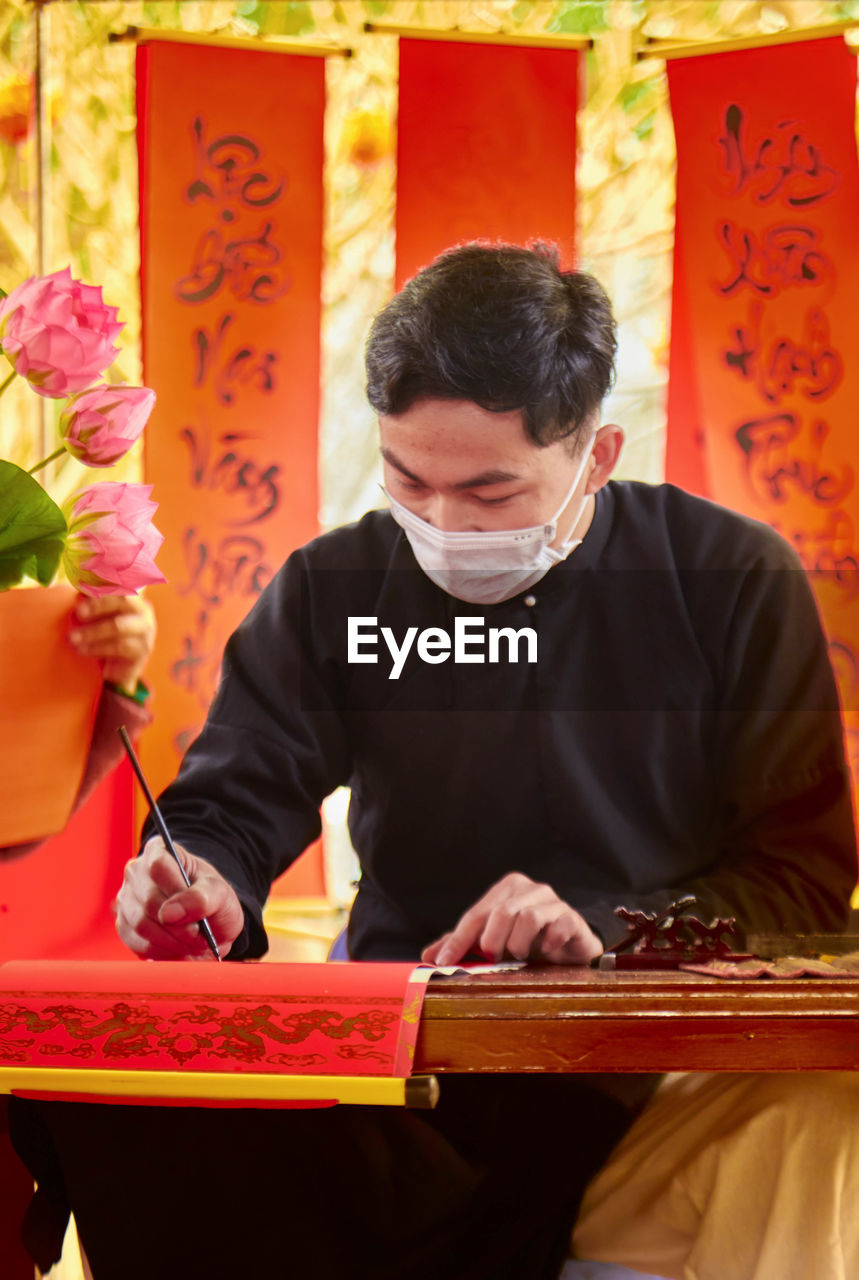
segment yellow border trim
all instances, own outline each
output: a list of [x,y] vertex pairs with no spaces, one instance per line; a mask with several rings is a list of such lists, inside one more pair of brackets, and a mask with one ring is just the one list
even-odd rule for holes
[[458,28],[436,29],[366,21],[363,30],[369,34],[392,35],[417,39],[456,42],[580,50],[587,50],[593,48],[593,40],[588,37],[563,36],[504,33],[481,33],[464,31]]
[[718,40],[678,41],[654,39],[636,52],[636,60],[685,58],[752,49],[833,37],[859,27],[859,20],[847,20],[826,25],[803,28],[795,28],[779,32]]
[[[333,1099],[340,1103],[379,1105],[406,1105],[407,1080],[403,1078],[198,1072],[40,1068],[0,1066],[0,1094],[28,1091],[50,1093],[200,1100],[219,1099],[254,1101],[302,1100],[308,1101]],[[419,1077],[415,1081],[435,1078]]]
[[262,39],[222,36],[199,32],[130,26],[121,32],[111,32],[108,36],[109,43],[138,43],[154,41],[193,44],[216,47],[295,54],[309,56],[329,56],[352,57],[353,49],[333,43],[287,41],[275,37]]

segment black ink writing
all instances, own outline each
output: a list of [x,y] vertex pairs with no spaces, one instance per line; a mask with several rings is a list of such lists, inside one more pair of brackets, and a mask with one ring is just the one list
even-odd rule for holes
[[217,399],[226,406],[234,404],[237,386],[255,388],[269,394],[275,387],[273,374],[278,354],[273,351],[260,352],[254,347],[240,344],[226,350],[225,341],[227,332],[236,318],[230,314],[223,314],[210,332],[202,326],[194,330],[193,337],[195,360],[193,383],[199,389],[211,377]]
[[215,296],[226,285],[237,301],[266,304],[283,295],[290,287],[291,280],[282,265],[282,251],[270,238],[275,224],[267,222],[257,237],[225,240],[220,231],[215,229],[204,232],[197,246],[190,272],[178,282],[175,288],[176,296],[185,303],[197,304]]
[[794,545],[804,569],[813,577],[824,579],[838,590],[844,600],[853,600],[859,591],[859,552],[856,548],[853,523],[845,511],[841,508],[826,513],[822,523],[816,528],[804,527],[798,528],[776,520],[772,521],[773,528]]
[[856,698],[859,693],[859,658],[851,642],[842,637],[830,637],[828,648],[830,660],[843,703],[856,710]]
[[[220,678],[223,642],[218,643],[212,633],[211,624],[211,615],[206,608],[201,608],[195,618],[192,631],[182,636],[179,645],[179,655],[171,665],[170,674],[172,681],[186,692],[194,695],[201,708],[206,712],[216,691]],[[194,731],[186,730],[190,737],[180,749],[182,754],[200,729],[198,725]]]
[[763,345],[761,338],[762,303],[754,303],[750,306],[748,323],[739,325],[733,331],[734,345],[723,352],[724,363],[744,380],[754,382],[761,396],[770,403],[779,404],[784,396],[800,391],[810,399],[820,401],[834,392],[843,378],[843,362],[840,355],[830,346],[828,322],[823,312],[815,309],[806,314],[804,335],[799,343],[781,335]]
[[280,501],[279,481],[281,468],[277,463],[263,464],[257,461],[247,443],[254,438],[246,433],[227,431],[219,433],[214,441],[205,426],[189,426],[181,429],[180,438],[189,445],[191,462],[190,479],[193,488],[221,491],[240,500],[248,513],[227,522],[237,526],[251,525],[263,520],[276,510]]
[[789,119],[778,122],[771,134],[754,145],[746,137],[746,122],[742,108],[734,102],[726,109],[723,134],[718,140],[723,152],[723,164],[726,173],[735,180],[732,194],[741,195],[748,191],[757,204],[767,204],[778,197],[790,208],[803,208],[819,203],[832,194],[839,182],[839,173],[824,161],[818,147],[806,139],[798,122]]
[[211,608],[222,605],[227,598],[237,597],[252,601],[260,594],[272,577],[273,569],[264,561],[265,545],[261,540],[247,535],[226,535],[213,540],[201,535],[192,525],[184,531],[182,545],[188,577],[186,583],[177,587],[180,595],[196,595],[203,604]]
[[209,619],[207,612],[204,608],[197,614],[195,633],[183,637],[180,643],[180,657],[172,663],[170,673],[173,681],[188,692],[196,692],[199,687],[201,670],[211,661],[214,655],[206,633]]
[[760,296],[773,297],[787,287],[819,284],[834,275],[833,264],[820,248],[818,230],[807,226],[782,224],[769,227],[760,236],[728,219],[720,224],[719,238],[730,259],[729,276],[717,289],[727,297],[745,288]]
[[214,203],[224,223],[235,220],[238,206],[253,209],[268,208],[285,193],[286,177],[274,178],[260,166],[261,149],[253,140],[240,133],[224,134],[210,141],[206,139],[206,122],[198,115],[192,125],[194,177],[186,189],[186,197],[190,204],[204,199]]
[[795,414],[786,412],[745,422],[736,429],[735,437],[744,457],[747,476],[756,495],[768,501],[780,504],[786,502],[792,492],[800,492],[822,507],[838,505],[852,489],[854,481],[853,470],[846,463],[838,474],[825,468],[819,460],[829,428],[823,421],[816,421],[812,424],[808,445],[801,439],[801,422]]

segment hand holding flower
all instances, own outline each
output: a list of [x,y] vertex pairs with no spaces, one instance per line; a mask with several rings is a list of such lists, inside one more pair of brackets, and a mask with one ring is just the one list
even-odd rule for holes
[[72,615],[68,641],[79,654],[101,660],[103,678],[130,694],[134,693],[154,646],[156,631],[155,615],[151,607],[141,596],[107,596],[99,599],[85,598],[80,600]]

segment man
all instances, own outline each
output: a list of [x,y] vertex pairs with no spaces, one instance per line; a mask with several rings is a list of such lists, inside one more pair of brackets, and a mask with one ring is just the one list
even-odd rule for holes
[[[222,951],[236,960],[265,952],[261,910],[270,882],[319,832],[319,802],[339,784],[351,784],[350,828],[363,872],[348,931],[351,957],[453,963],[469,955],[587,964],[625,933],[614,907],[663,908],[678,894],[694,893],[703,917],[735,915],[742,929],[840,930],[855,877],[855,849],[837,699],[813,600],[792,551],[769,529],[674,489],[612,482],[623,434],[598,416],[612,377],[616,337],[608,299],[590,276],[560,270],[550,249],[473,245],[453,250],[419,273],[375,320],[367,348],[368,395],[378,414],[389,508],[316,540],[292,556],[227,647],[222,683],[205,728],[160,804],[192,881],[188,889],[156,836],[126,871],[116,926],[133,952],[154,959],[205,956],[197,922],[206,915]],[[446,1081],[439,1113],[426,1119],[350,1112],[284,1117],[281,1165],[275,1166],[259,1126],[232,1123],[228,1139],[176,1124],[161,1159],[214,1162],[233,1177],[260,1168],[253,1191],[291,1206],[286,1240],[300,1252],[295,1275],[444,1276],[522,1280],[557,1275],[582,1187],[654,1086],[646,1077],[617,1082],[568,1078]],[[357,1196],[342,1250],[314,1222],[311,1186],[322,1162],[339,1207]],[[151,1123],[128,1121],[120,1141],[155,1179]],[[84,1171],[65,1172],[78,1187],[83,1242],[101,1248]],[[274,1258],[261,1243],[263,1210],[247,1249],[255,1266]],[[226,1209],[217,1199],[218,1243],[225,1238]]]
[[[364,871],[349,930],[353,957],[457,961],[469,951],[585,963],[623,934],[614,906],[663,907],[680,892],[694,891],[704,914],[735,915],[742,928],[840,929],[855,878],[855,854],[835,692],[811,594],[791,550],[769,529],[669,488],[608,484],[623,442],[619,427],[599,424],[599,406],[611,382],[615,334],[608,301],[596,282],[579,273],[561,273],[546,252],[471,246],[446,255],[412,281],[376,320],[367,350],[368,394],[378,413],[390,513],[375,512],[296,553],[228,648],[221,691],[206,728],[162,804],[171,827],[195,858],[192,890],[180,889],[177,870],[156,838],[129,868],[117,925],[131,950],[156,958],[205,952],[195,922],[206,913],[224,949],[239,957],[263,952],[260,909],[271,879],[319,833],[318,802],[340,783],[353,783],[351,829]],[[539,658],[527,662],[523,643],[488,663],[472,626],[459,661],[443,647],[459,616],[538,633]],[[400,653],[410,628],[438,630],[436,650],[422,658],[414,642],[401,671],[381,636],[385,625]]]

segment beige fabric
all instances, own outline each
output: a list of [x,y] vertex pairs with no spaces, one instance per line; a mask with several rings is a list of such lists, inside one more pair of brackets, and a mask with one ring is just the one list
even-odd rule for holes
[[671,1280],[859,1280],[859,1072],[855,1073],[693,1074],[668,1077],[588,1190],[573,1238],[573,1253],[578,1257],[617,1263]]

